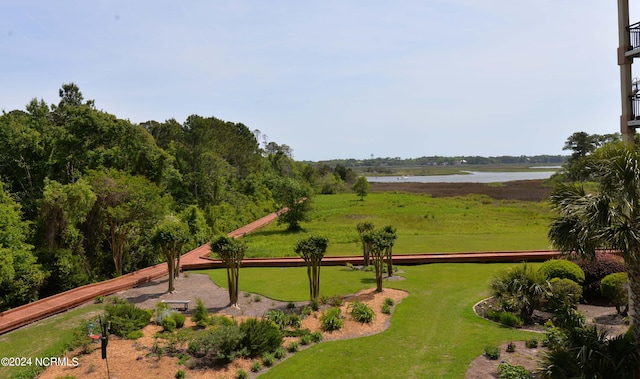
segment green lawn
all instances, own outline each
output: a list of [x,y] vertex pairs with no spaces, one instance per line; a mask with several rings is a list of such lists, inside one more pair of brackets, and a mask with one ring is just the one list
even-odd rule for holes
[[[101,304],[93,304],[76,308],[72,310],[43,320],[0,336],[0,357],[23,357],[28,358],[59,357],[65,349],[65,345],[73,341],[73,334],[81,324],[82,320],[89,319],[99,314],[105,307]],[[0,367],[0,378],[8,378],[18,375],[27,375],[23,378],[32,377],[25,374],[32,371],[35,367]]]
[[393,252],[398,254],[509,250],[541,250],[550,248],[547,233],[551,215],[547,202],[499,201],[479,194],[456,198],[433,198],[427,195],[400,193],[371,193],[362,202],[353,194],[323,195],[314,197],[312,221],[302,224],[304,231],[297,233],[286,232],[284,225],[272,224],[263,229],[243,237],[248,246],[246,257],[296,256],[293,250],[296,241],[311,234],[321,234],[329,237],[330,243],[326,255],[358,255],[361,251],[356,225],[362,222],[371,222],[377,227],[391,225],[397,228],[398,238]]
[[[385,282],[386,286],[408,291],[410,295],[396,307],[389,329],[378,335],[343,341],[324,342],[294,355],[264,374],[261,378],[430,378],[463,378],[469,363],[483,352],[485,345],[496,345],[512,340],[522,340],[541,336],[532,333],[504,328],[478,317],[472,310],[472,305],[488,295],[487,282],[497,271],[513,266],[505,264],[434,264],[430,265],[400,267],[406,280]],[[289,269],[270,268],[266,269],[241,269],[240,290],[262,294],[268,297],[284,301],[303,300],[308,299],[308,284],[304,268]],[[322,267],[321,293],[327,295],[352,293],[364,288],[372,288],[373,273],[352,272],[340,267]],[[218,285],[226,285],[225,270],[207,270],[210,276]]]

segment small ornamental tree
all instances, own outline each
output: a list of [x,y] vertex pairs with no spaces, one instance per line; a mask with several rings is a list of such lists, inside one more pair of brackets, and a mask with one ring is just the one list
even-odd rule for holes
[[238,306],[238,295],[239,271],[244,254],[248,246],[243,242],[232,237],[221,235],[213,240],[210,245],[211,251],[215,253],[225,264],[227,272],[229,297],[231,305],[237,308]]
[[311,236],[297,242],[294,251],[305,261],[307,268],[307,272],[309,280],[310,290],[310,301],[317,302],[320,290],[320,270],[321,262],[328,246],[328,239],[320,236]]
[[151,240],[152,244],[161,251],[167,262],[169,277],[168,292],[172,292],[175,290],[174,283],[174,279],[179,271],[179,258],[185,245],[189,239],[189,234],[187,226],[176,217],[172,215],[169,215],[155,227]]
[[388,277],[393,277],[392,249],[397,238],[396,230],[393,226],[388,225],[383,227],[383,231],[388,237],[389,241],[389,245],[386,249],[385,254],[385,258],[387,265],[387,271]]
[[629,306],[628,287],[628,274],[624,272],[610,274],[603,278],[600,284],[600,288],[603,296],[610,300],[610,301],[615,307],[619,315],[626,316],[628,313]]
[[374,229],[374,225],[372,223],[368,222],[363,222],[365,223],[358,223],[356,226],[362,244],[364,265],[366,268],[369,264],[369,255],[368,246],[365,242],[364,244],[363,236],[365,233]]
[[352,186],[352,190],[360,197],[360,201],[363,201],[365,196],[369,193],[371,187],[370,184],[365,176],[359,176],[356,180],[355,184]]
[[376,292],[383,292],[382,282],[383,278],[383,272],[384,258],[388,249],[393,243],[393,236],[383,230],[373,231],[366,232],[363,236],[363,242],[368,245],[368,248],[372,264],[374,264],[376,280]]

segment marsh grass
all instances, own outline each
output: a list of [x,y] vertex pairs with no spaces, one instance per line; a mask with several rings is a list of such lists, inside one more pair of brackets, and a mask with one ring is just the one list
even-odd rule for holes
[[329,239],[328,255],[358,255],[361,251],[356,225],[361,222],[370,222],[377,226],[392,225],[397,228],[398,239],[393,253],[402,254],[450,252],[548,249],[549,245],[547,234],[550,217],[549,207],[546,202],[501,201],[482,195],[471,195],[453,198],[433,198],[427,194],[388,193],[372,193],[363,201],[357,201],[355,194],[322,195],[316,196],[313,201],[312,221],[303,224],[303,231],[295,233],[285,231],[282,225],[272,224],[243,238],[249,247],[246,253],[246,257],[268,257],[295,256],[293,249],[296,241],[312,234],[326,235]]

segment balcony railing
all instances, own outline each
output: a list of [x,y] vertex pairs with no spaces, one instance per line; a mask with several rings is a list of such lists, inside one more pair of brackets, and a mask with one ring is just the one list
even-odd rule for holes
[[640,98],[634,96],[630,98],[631,102],[632,114],[632,118],[630,124],[636,124],[640,123]]
[[628,29],[630,37],[630,42],[631,46],[630,50],[634,50],[635,49],[640,48],[640,22],[639,22],[629,26]]

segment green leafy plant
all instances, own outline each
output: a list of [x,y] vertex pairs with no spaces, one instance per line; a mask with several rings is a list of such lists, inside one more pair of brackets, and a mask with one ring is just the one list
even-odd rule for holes
[[186,316],[182,314],[177,312],[173,312],[171,315],[171,318],[175,321],[176,327],[178,329],[183,327],[186,320]]
[[261,370],[262,369],[262,365],[260,361],[255,361],[251,363],[251,368],[250,368],[252,372],[257,372]]
[[538,269],[538,271],[550,280],[554,278],[565,279],[569,279],[576,283],[581,284],[585,281],[585,273],[580,267],[580,266],[573,262],[565,259],[552,259],[543,263]]
[[167,317],[162,320],[162,326],[164,331],[167,332],[171,332],[175,331],[176,327],[176,323],[174,319],[170,317]]
[[390,307],[387,303],[383,304],[381,308],[381,312],[384,314],[390,315],[392,311],[391,306]]
[[273,352],[277,347],[281,346],[283,339],[281,332],[277,325],[268,319],[263,319],[259,320],[251,318],[242,322],[239,326],[240,331],[243,335],[242,342],[242,346],[247,357],[253,358],[257,357],[266,352]]
[[186,375],[184,371],[182,370],[178,370],[175,375],[174,377],[177,379],[182,379],[186,378]]
[[375,312],[371,308],[371,307],[364,303],[358,302],[360,301],[355,301],[349,305],[348,310],[352,318],[358,322],[367,323],[371,322],[375,316]]
[[496,360],[500,358],[500,351],[499,347],[491,345],[486,347],[485,346],[484,354],[488,359],[492,360]]
[[199,326],[204,326],[208,325],[210,321],[209,318],[209,314],[207,309],[204,305],[203,301],[199,297],[196,300],[196,306],[194,312],[192,316],[192,320]]
[[344,321],[342,318],[340,308],[332,307],[322,313],[320,320],[321,322],[321,326],[322,330],[327,331],[337,330],[341,329],[344,325]]
[[504,325],[506,326],[513,327],[520,327],[524,324],[523,323],[522,319],[516,315],[512,313],[508,312],[501,312],[499,318],[499,322]]
[[506,362],[503,362],[499,364],[497,371],[498,373],[498,379],[530,379],[531,373],[522,366],[518,366],[510,364]]
[[274,358],[279,359],[281,359],[285,357],[286,356],[286,352],[284,348],[283,347],[279,347],[275,350],[274,354]]
[[306,334],[302,336],[301,336],[299,341],[300,345],[305,346],[309,345],[312,343],[312,339],[310,334]]
[[114,304],[107,304],[105,308],[106,312],[106,321],[110,323],[112,333],[122,337],[126,337],[132,331],[141,329],[149,323],[152,313],[151,311],[141,309],[134,305],[127,302]]
[[322,341],[323,337],[322,333],[318,331],[317,331],[310,334],[312,342],[317,343],[321,341]]
[[263,364],[265,367],[269,367],[273,366],[275,358],[273,353],[264,353],[262,356],[262,360]]
[[539,347],[538,346],[538,340],[536,339],[530,339],[525,341],[525,345],[526,347],[531,349]]
[[506,350],[506,352],[511,353],[515,352],[516,348],[516,347],[515,343],[511,342],[507,345]]
[[606,275],[601,281],[600,288],[602,295],[606,298],[615,306],[616,310],[619,315],[626,316],[629,308],[628,283],[628,273],[623,272]]
[[238,379],[248,379],[249,376],[247,372],[242,369],[239,369],[236,373],[235,378]]
[[291,353],[298,351],[299,345],[299,343],[295,341],[291,341],[287,346],[287,351]]
[[395,305],[395,301],[391,298],[388,297],[384,299],[384,304],[387,305],[391,307]]

